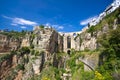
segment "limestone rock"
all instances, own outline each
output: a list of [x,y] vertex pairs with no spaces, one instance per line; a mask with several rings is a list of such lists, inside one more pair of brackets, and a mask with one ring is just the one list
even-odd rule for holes
[[0,53],[3,52],[10,52],[12,50],[17,50],[19,48],[20,44],[20,40],[18,39],[12,38],[14,37],[9,37],[6,35],[0,34]]

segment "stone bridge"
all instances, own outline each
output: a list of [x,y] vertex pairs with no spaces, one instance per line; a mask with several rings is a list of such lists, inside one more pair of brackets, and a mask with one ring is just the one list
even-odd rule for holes
[[79,40],[75,40],[75,38],[79,33],[80,35],[81,31],[77,32],[73,32],[67,33],[60,33],[63,37],[63,51],[69,53],[70,53],[70,50],[73,49],[79,50],[80,48],[79,44]]

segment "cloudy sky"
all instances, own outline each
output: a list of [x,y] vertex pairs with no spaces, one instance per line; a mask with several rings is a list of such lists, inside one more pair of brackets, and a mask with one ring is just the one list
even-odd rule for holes
[[66,32],[79,31],[90,21],[92,17],[96,17],[97,16],[102,12],[103,12],[108,5],[114,1],[112,0],[0,0],[0,29],[5,29],[21,31],[22,29],[25,30],[32,30],[33,28],[33,26],[39,25],[41,24],[49,26],[52,26],[57,30],[61,32]]

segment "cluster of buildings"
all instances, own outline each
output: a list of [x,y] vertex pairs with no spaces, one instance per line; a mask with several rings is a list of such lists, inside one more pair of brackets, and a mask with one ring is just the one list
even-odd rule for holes
[[114,2],[108,6],[105,10],[105,11],[101,13],[98,17],[94,18],[89,22],[89,26],[94,26],[100,22],[105,16],[111,13],[117,9],[119,6],[120,8],[120,0],[114,0],[116,1],[112,1]]

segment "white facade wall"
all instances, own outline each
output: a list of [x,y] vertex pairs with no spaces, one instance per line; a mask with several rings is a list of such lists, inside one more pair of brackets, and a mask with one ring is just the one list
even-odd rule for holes
[[105,14],[109,14],[116,10],[119,6],[120,8],[120,0],[116,0],[110,5],[108,5],[110,6],[106,8],[105,12],[101,13],[95,20],[95,18],[92,20],[91,21],[89,24],[90,24],[90,28],[92,26],[94,26],[100,22],[100,20],[101,20],[107,15]]

